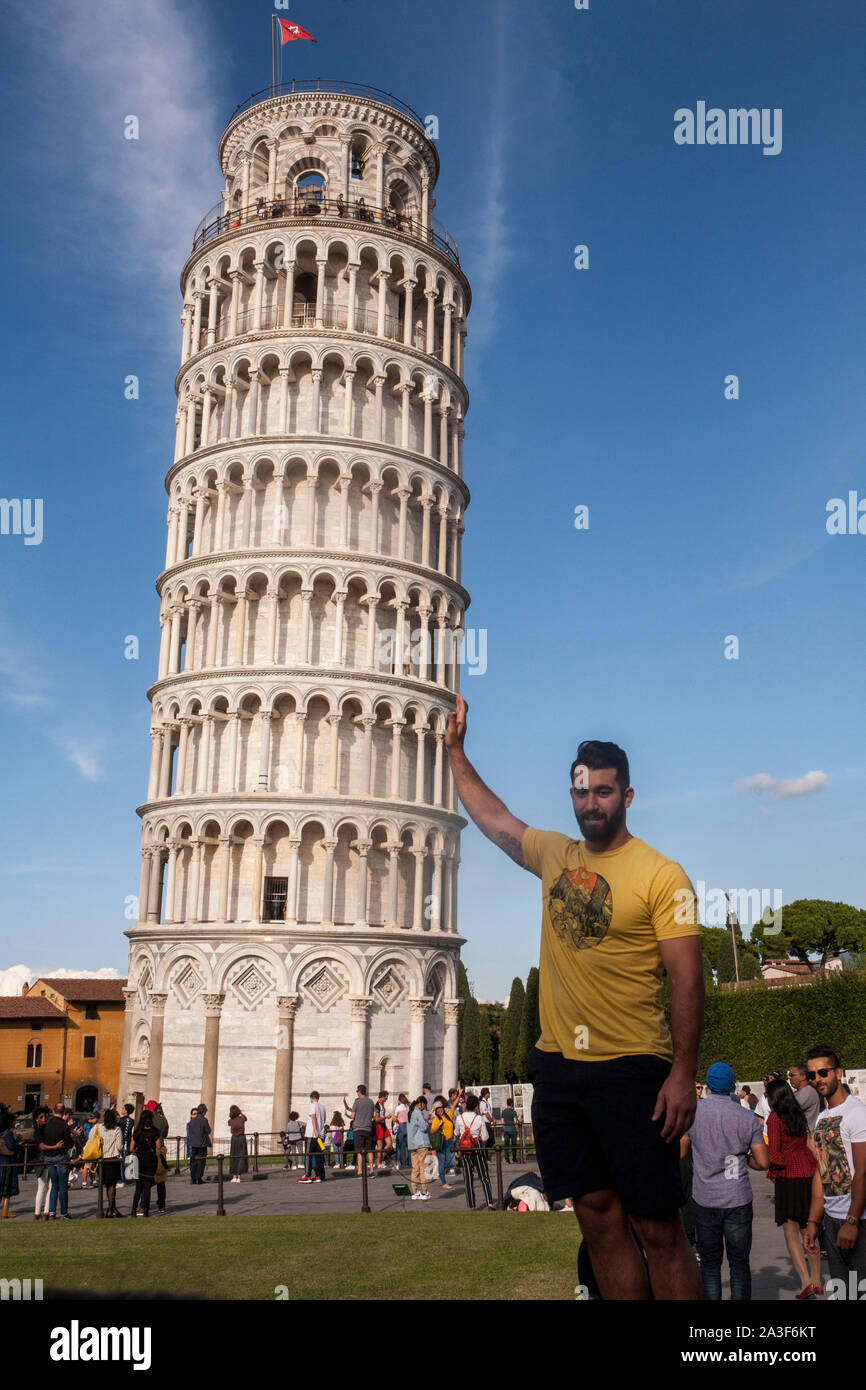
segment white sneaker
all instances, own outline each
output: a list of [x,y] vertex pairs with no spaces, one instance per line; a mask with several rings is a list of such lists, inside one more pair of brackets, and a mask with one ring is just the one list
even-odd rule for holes
[[412,1194],[411,1198],[414,1202],[416,1200],[421,1200],[422,1194],[416,1192]]
[[427,1201],[431,1199],[429,1193],[421,1193],[420,1196],[420,1200]]

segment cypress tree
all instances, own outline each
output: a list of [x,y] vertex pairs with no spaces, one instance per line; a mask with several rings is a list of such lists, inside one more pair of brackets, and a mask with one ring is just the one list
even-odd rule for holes
[[462,1068],[464,1030],[468,1003],[472,996],[470,985],[463,961],[459,959],[457,977],[457,996],[463,1001],[463,1005],[458,1024],[458,1057]]
[[477,1000],[471,995],[464,1008],[462,1048],[460,1054],[460,1076],[464,1083],[474,1084],[478,1080],[480,1061],[480,1012]]
[[518,1080],[525,1081],[528,1070],[530,1055],[540,1035],[539,1006],[538,996],[539,992],[539,972],[537,967],[532,967],[528,975],[515,1060],[515,1068]]
[[523,982],[516,976],[511,985],[508,1008],[503,1021],[501,1035],[499,1076],[502,1082],[509,1083],[518,1079],[516,1068],[516,1056],[525,994]]
[[493,1082],[493,1050],[491,1034],[491,1020],[487,1006],[479,1006],[479,1082],[486,1084]]

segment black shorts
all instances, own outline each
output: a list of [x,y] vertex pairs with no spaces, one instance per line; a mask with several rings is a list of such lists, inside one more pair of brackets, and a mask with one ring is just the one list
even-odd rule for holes
[[354,1150],[356,1153],[373,1152],[373,1141],[372,1132],[364,1130],[360,1131],[356,1130],[353,1132],[354,1142]]
[[651,1121],[659,1089],[670,1072],[670,1063],[653,1055],[626,1056],[606,1061],[591,1062],[573,1060],[535,1048],[531,1054],[528,1077],[534,1088],[531,1114],[537,1157],[548,1200],[553,1201],[607,1189],[616,1191],[629,1215],[659,1217],[673,1214],[685,1201],[679,1175],[679,1143],[661,1140],[663,1120]]

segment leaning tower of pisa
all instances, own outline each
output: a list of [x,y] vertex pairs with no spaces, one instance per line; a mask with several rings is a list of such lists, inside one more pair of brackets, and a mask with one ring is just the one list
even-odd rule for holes
[[453,1083],[457,1073],[457,874],[461,826],[444,749],[444,731],[458,685],[466,594],[460,581],[463,522],[464,340],[470,293],[454,243],[432,215],[440,159],[420,116],[390,94],[356,84],[291,82],[238,107],[220,141],[223,199],[201,222],[181,274],[183,310],[174,462],[167,472],[168,528],[165,566],[158,578],[161,634],[158,674],[152,687],[152,755],[142,825],[138,921],[131,929],[120,1099],[160,1097],[175,1133],[202,1098],[222,1134],[229,1104],[240,1103],[253,1129],[277,1132],[314,1087],[330,1108],[360,1083],[394,1092]]

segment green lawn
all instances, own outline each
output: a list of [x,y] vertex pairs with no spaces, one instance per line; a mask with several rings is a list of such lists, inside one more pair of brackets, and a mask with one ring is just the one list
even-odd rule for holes
[[42,1278],[46,1295],[54,1288],[117,1292],[165,1292],[212,1299],[274,1299],[276,1286],[285,1286],[290,1300],[436,1300],[573,1300],[579,1235],[574,1220],[554,1213],[423,1213],[398,1213],[202,1218],[175,1216],[142,1220],[64,1223],[4,1223],[0,1248],[0,1278]]

